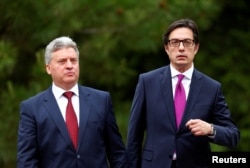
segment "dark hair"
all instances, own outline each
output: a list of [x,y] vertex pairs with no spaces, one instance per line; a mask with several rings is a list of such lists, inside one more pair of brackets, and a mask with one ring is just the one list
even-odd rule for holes
[[164,44],[168,44],[169,36],[171,32],[177,28],[181,28],[182,27],[191,29],[193,33],[193,36],[195,44],[198,44],[199,42],[199,38],[198,27],[194,21],[190,19],[182,19],[178,20],[174,22],[168,27],[166,32],[163,37],[163,42]]

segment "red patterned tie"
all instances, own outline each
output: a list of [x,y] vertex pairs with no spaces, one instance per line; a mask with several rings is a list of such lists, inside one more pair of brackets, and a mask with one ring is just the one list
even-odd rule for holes
[[75,148],[75,149],[77,148],[78,132],[78,124],[76,114],[75,114],[71,99],[71,97],[72,97],[74,93],[70,91],[69,92],[65,92],[63,95],[68,99],[68,103],[66,109],[66,124],[72,141]]
[[178,128],[181,121],[184,111],[186,103],[186,99],[184,87],[183,88],[182,82],[181,82],[184,77],[184,75],[180,74],[178,76],[178,81],[176,85],[174,101],[175,106],[176,118],[176,123]]

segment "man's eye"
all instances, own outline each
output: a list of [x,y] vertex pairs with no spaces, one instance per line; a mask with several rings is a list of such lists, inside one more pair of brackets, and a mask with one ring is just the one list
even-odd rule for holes
[[77,59],[72,59],[71,62],[76,63],[77,61]]
[[66,61],[64,60],[59,60],[58,63],[64,63]]

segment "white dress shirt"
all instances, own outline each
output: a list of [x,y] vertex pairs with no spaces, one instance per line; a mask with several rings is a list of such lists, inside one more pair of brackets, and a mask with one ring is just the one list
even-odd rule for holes
[[[64,91],[65,93],[66,91],[60,88],[53,83],[52,84],[52,91],[54,95],[60,110],[63,117],[64,121],[66,121],[66,108],[68,103],[68,99],[64,96],[63,95]],[[69,90],[70,91],[74,92],[74,95],[72,97],[72,102],[74,110],[75,111],[78,123],[78,127],[79,125],[79,93],[78,86],[77,83],[74,87]]]
[[190,88],[191,80],[194,68],[193,64],[191,67],[191,68],[186,71],[182,73],[181,73],[178,71],[170,64],[171,75],[172,79],[172,85],[173,97],[174,97],[176,85],[178,81],[178,76],[176,75],[183,74],[185,76],[182,80],[183,88],[184,86],[186,96],[186,100],[187,100]]

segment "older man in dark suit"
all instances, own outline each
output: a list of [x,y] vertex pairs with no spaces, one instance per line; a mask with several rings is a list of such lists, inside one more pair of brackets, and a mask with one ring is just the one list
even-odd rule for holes
[[53,82],[51,87],[44,91],[22,102],[20,106],[20,120],[18,132],[18,143],[17,168],[107,168],[123,168],[127,167],[127,162],[125,148],[115,119],[109,92],[102,91],[87,87],[78,84],[79,72],[79,52],[75,42],[68,37],[59,37],[50,42],[46,48],[45,55],[46,71],[52,78]]

